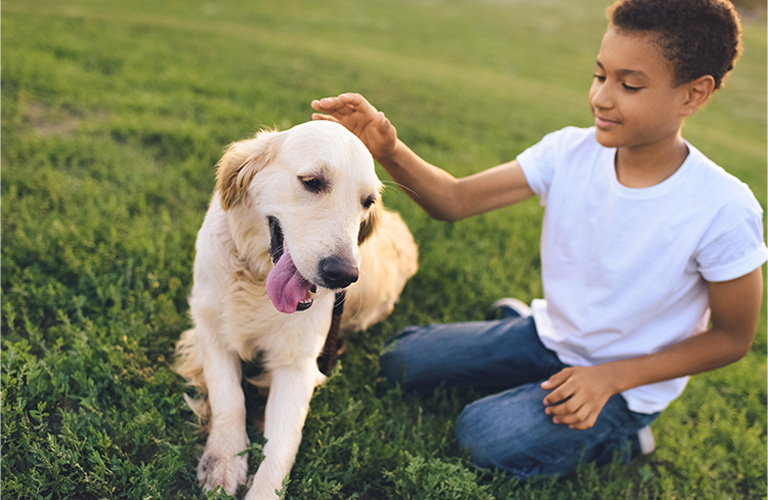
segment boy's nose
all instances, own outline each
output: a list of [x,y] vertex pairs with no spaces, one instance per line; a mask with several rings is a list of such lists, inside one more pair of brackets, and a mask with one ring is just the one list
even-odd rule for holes
[[590,93],[590,103],[595,107],[601,109],[607,109],[612,107],[614,103],[610,89],[604,83],[599,85],[594,85]]

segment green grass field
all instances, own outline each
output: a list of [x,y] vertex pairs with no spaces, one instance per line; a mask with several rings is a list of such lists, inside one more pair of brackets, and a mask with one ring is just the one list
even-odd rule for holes
[[[426,158],[460,176],[508,160],[552,130],[568,125],[590,125],[586,95],[604,25],[605,0],[447,1],[190,1],[4,0],[2,10],[2,494],[9,499],[111,499],[202,498],[194,473],[205,436],[197,434],[182,396],[186,388],[171,368],[174,344],[188,324],[186,298],[191,285],[194,240],[213,188],[213,167],[225,146],[266,126],[284,128],[309,119],[311,99],[352,90],[364,93],[394,121],[402,138]],[[315,394],[286,497],[293,499],[757,499],[766,497],[766,324],[763,316],[752,352],[736,365],[694,378],[685,392],[654,424],[657,452],[625,466],[583,467],[575,478],[531,480],[525,484],[473,469],[454,438],[454,419],[475,393],[444,389],[425,399],[403,391],[378,377],[378,355],[385,340],[407,324],[480,319],[493,299],[512,295],[528,300],[541,296],[539,249],[541,209],[536,200],[455,224],[432,221],[396,187],[387,188],[384,202],[402,213],[420,246],[420,272],[408,285],[393,315],[367,332],[354,335],[333,376]],[[748,184],[766,207],[766,27],[763,13],[744,16],[745,54],[723,91],[687,124],[686,138]],[[248,390],[249,419],[255,420],[264,399]],[[254,424],[248,430],[256,451],[263,441]],[[252,452],[250,470],[255,471],[258,453]]]

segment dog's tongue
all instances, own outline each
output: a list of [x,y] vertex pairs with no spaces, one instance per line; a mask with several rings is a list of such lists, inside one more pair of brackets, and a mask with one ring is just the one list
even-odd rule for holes
[[287,247],[284,246],[284,252],[268,275],[266,282],[267,293],[276,309],[284,313],[290,314],[297,310],[298,303],[306,298],[312,285],[301,274],[296,268],[288,251]]

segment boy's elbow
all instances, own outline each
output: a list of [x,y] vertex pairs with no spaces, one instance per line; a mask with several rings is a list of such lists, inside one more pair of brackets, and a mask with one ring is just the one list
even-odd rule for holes
[[732,332],[730,335],[733,340],[730,344],[730,348],[727,350],[729,359],[728,364],[734,363],[742,359],[748,355],[751,350],[755,334],[754,330],[744,330],[739,332]]
[[441,203],[436,209],[434,214],[429,214],[434,218],[443,222],[457,222],[473,215],[472,206],[466,195],[461,192],[460,185],[456,181],[441,199]]
[[738,361],[747,356],[751,350],[753,342],[752,340],[753,338],[752,336],[749,341],[743,342],[735,349],[734,357],[735,356],[734,362]]
[[438,221],[443,222],[447,222],[451,223],[456,222],[462,219],[459,215],[450,211],[440,210],[428,210],[427,212],[429,216]]
[[435,202],[428,204],[423,204],[422,206],[428,215],[434,219],[443,222],[456,222],[465,218],[469,215],[461,202],[459,197],[446,195],[441,197]]
[[434,219],[439,221],[453,223],[467,218],[470,214],[457,205],[449,204],[440,208],[427,209],[428,215]]

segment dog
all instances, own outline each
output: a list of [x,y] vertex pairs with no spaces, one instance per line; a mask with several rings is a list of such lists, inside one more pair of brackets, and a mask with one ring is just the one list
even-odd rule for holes
[[316,364],[331,323],[337,291],[346,290],[346,307],[340,323],[343,330],[362,330],[390,314],[408,279],[416,273],[418,256],[414,239],[399,215],[383,208],[381,201],[382,184],[375,174],[373,159],[364,144],[343,126],[327,121],[313,121],[282,131],[267,130],[229,146],[217,166],[215,192],[196,240],[193,285],[189,299],[193,328],[183,333],[177,345],[175,369],[204,396],[199,400],[186,399],[192,408],[207,423],[208,439],[196,472],[201,486],[207,491],[221,487],[232,496],[246,480],[248,439],[241,363],[260,355],[266,374],[255,383],[270,386],[264,417],[264,456],[245,499],[275,499],[294,463],[314,388],[326,380]]

